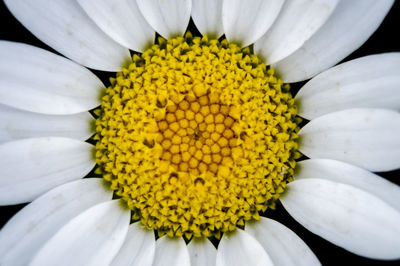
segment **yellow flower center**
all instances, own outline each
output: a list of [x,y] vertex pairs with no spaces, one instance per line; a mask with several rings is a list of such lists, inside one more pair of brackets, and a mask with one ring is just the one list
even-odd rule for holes
[[274,70],[265,66],[258,57],[250,53],[248,48],[241,49],[237,44],[191,36],[189,32],[185,37],[179,37],[167,40],[161,39],[141,55],[134,55],[132,64],[117,75],[103,97],[96,122],[96,159],[98,166],[96,172],[103,176],[117,196],[121,197],[132,211],[134,219],[163,235],[193,237],[220,237],[221,233],[231,231],[244,225],[246,221],[259,218],[259,213],[273,206],[292,176],[298,154],[296,141],[298,128],[297,112],[288,86],[274,75]]

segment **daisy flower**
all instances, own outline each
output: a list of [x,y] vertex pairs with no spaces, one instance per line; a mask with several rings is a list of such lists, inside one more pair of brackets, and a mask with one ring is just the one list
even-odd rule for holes
[[[25,44],[6,41],[0,41],[0,205],[10,205],[31,202],[8,221],[0,233],[0,265],[320,265],[319,261],[306,243],[287,227],[265,216],[279,201],[293,218],[311,232],[357,255],[380,260],[400,259],[400,187],[372,173],[395,170],[400,167],[400,113],[400,53],[370,55],[334,66],[364,43],[379,26],[393,4],[394,0],[253,0],[249,1],[131,0],[5,0],[8,9],[29,31],[61,55]],[[109,71],[110,84],[106,87],[95,74],[94,70]],[[294,98],[289,83],[309,80]],[[201,34],[197,36],[187,31],[190,17]]]

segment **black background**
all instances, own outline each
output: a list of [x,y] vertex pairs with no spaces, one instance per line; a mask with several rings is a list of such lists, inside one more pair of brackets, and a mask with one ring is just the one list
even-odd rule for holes
[[[336,246],[313,234],[305,229],[289,216],[282,206],[278,204],[276,211],[267,211],[266,216],[275,219],[293,230],[300,237],[306,242],[317,256],[323,265],[336,265],[340,264],[353,265],[399,265],[399,261],[382,261],[370,260],[350,253],[341,248]],[[400,51],[400,17],[400,3],[396,0],[394,5],[380,27],[362,47],[342,61],[347,61],[359,57],[379,53]],[[26,43],[52,51],[55,51],[50,48],[37,39],[18,22],[10,13],[1,0],[0,5],[0,40],[8,40]],[[0,207],[0,228],[17,212],[26,204],[20,205]],[[384,173],[379,173],[379,175],[395,183],[400,184],[400,170]],[[107,86],[109,83],[107,79],[115,74],[97,71],[94,71],[103,81]],[[292,89],[296,92],[304,83],[292,84]],[[196,29],[191,21],[189,28],[194,34]]]

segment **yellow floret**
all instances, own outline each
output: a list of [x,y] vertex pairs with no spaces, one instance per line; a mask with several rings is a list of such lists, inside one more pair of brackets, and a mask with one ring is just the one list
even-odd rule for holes
[[220,237],[222,233],[232,231],[238,226],[243,227],[247,221],[259,218],[259,212],[275,206],[275,202],[293,176],[295,160],[301,156],[297,151],[298,144],[296,143],[299,120],[296,116],[297,110],[287,85],[277,78],[273,69],[269,68],[247,48],[243,49],[232,43],[187,35],[166,40],[161,38],[141,55],[134,55],[132,63],[116,75],[101,100],[101,109],[96,111],[96,136],[92,139],[97,139],[95,156],[98,167],[95,172],[108,181],[116,196],[121,197],[132,211],[132,218],[140,221],[143,226],[157,231],[159,235],[194,237]]

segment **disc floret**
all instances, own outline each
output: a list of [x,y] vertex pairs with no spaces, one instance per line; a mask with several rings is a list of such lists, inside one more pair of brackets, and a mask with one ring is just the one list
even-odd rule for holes
[[274,206],[276,200],[292,177],[297,153],[297,111],[287,85],[275,76],[274,70],[265,66],[258,57],[232,43],[187,35],[167,40],[161,39],[141,55],[133,55],[133,64],[119,72],[106,91],[96,123],[96,160],[99,167],[97,172],[103,175],[117,195],[123,198],[133,212],[133,219],[139,219],[144,226],[172,236],[220,237],[221,233],[235,230],[236,226],[244,226],[246,220],[258,219],[260,212]]

